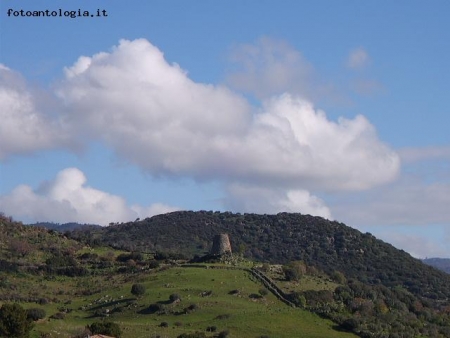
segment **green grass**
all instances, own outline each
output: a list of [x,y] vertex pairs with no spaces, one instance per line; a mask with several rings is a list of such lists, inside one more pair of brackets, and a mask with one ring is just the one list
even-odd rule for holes
[[[52,337],[70,337],[79,332],[87,325],[99,319],[90,317],[96,311],[103,311],[107,309],[111,312],[116,308],[121,308],[121,312],[111,313],[107,319],[118,323],[123,330],[123,338],[171,337],[175,337],[184,332],[204,331],[209,326],[217,326],[217,332],[228,329],[231,337],[258,337],[262,335],[281,338],[304,337],[355,337],[351,334],[333,330],[333,323],[309,312],[296,308],[292,308],[279,301],[271,294],[261,298],[251,299],[250,295],[257,294],[262,285],[250,279],[247,272],[239,270],[231,270],[175,267],[159,272],[148,272],[130,275],[115,275],[112,279],[97,277],[93,281],[92,277],[74,278],[60,277],[55,280],[40,282],[49,290],[63,290],[53,296],[59,303],[52,303],[42,306],[50,317],[61,307],[73,309],[64,320],[45,319],[35,325],[32,337],[37,338],[43,333],[50,333]],[[166,303],[172,293],[177,293],[183,300],[177,304],[165,304],[169,314],[140,314],[139,311],[144,310],[151,304],[159,302]],[[90,296],[75,296],[78,290],[92,284],[103,286],[101,292]],[[136,299],[130,292],[132,283],[143,283],[147,290],[145,295]],[[194,303],[198,308],[190,314],[181,314],[183,309]],[[200,296],[203,291],[212,291],[212,295],[205,297]],[[35,304],[22,303],[24,307],[41,307]],[[159,326],[161,322],[167,322],[170,326],[164,329]],[[23,287],[30,290],[35,280]],[[240,290],[238,295],[230,295],[229,291]]]

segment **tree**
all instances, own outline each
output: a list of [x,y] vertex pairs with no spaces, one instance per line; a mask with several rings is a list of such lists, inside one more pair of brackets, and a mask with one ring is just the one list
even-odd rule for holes
[[306,264],[302,261],[295,261],[291,262],[287,265],[283,266],[283,271],[285,275],[286,280],[291,281],[296,281],[300,280],[302,276],[306,273]]
[[11,239],[9,243],[9,249],[12,254],[23,258],[29,254],[33,251],[33,247],[25,240],[15,239]]
[[146,291],[145,286],[141,284],[133,284],[131,289],[131,293],[136,296],[138,297],[144,295]]
[[22,308],[19,304],[4,304],[0,309],[0,337],[19,338],[28,338],[31,330],[33,326],[32,322],[27,317],[27,311]]

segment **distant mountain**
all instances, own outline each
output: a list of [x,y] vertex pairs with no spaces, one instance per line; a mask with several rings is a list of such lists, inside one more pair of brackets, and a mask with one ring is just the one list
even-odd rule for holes
[[140,221],[118,224],[90,231],[76,230],[71,233],[72,238],[81,240],[92,245],[107,245],[120,249],[154,252],[159,251],[180,253],[191,258],[195,254],[201,254],[210,249],[214,235],[221,233],[229,233],[233,252],[240,252],[250,259],[282,264],[297,260],[303,260],[306,264],[317,267],[329,274],[339,271],[349,278],[355,279],[365,284],[404,288],[415,295],[432,300],[447,301],[450,297],[450,276],[427,265],[391,245],[376,238],[369,233],[364,234],[341,223],[327,220],[323,218],[291,213],[282,213],[275,215],[237,214],[226,212],[198,211],[181,211],[156,216]]
[[445,272],[450,274],[450,259],[448,258],[428,258],[421,260],[426,264],[432,266]]
[[29,226],[34,226],[43,227],[51,230],[55,230],[59,232],[63,232],[76,230],[81,229],[86,229],[84,230],[90,229],[92,230],[96,228],[101,228],[101,226],[100,225],[92,224],[82,224],[73,222],[61,224],[57,223],[49,222],[37,222],[39,223],[29,224]]

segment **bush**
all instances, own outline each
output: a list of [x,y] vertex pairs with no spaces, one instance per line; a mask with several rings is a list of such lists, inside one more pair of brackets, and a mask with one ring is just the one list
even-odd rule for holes
[[220,338],[225,338],[229,336],[229,331],[227,330],[223,330],[225,331],[221,331],[218,335],[217,337]]
[[65,313],[63,312],[60,312],[56,313],[49,317],[52,319],[55,319],[60,320],[65,319]]
[[147,309],[147,313],[153,314],[154,313],[160,313],[164,311],[164,305],[159,303],[151,303]]
[[29,320],[36,321],[40,319],[42,319],[46,317],[46,313],[44,309],[38,308],[33,308],[26,310],[27,312],[27,317]]
[[267,289],[266,288],[263,288],[259,289],[259,294],[263,297],[267,296],[269,293]]
[[289,281],[299,281],[301,278],[306,272],[306,264],[302,261],[293,261],[295,262],[291,262],[287,265],[283,266],[283,271],[285,275],[286,280]]
[[136,296],[141,296],[145,294],[146,290],[145,286],[141,284],[133,284],[131,289],[131,293]]
[[95,322],[93,323],[87,327],[91,332],[93,334],[102,334],[112,336],[118,338],[120,338],[122,334],[122,330],[120,329],[119,325],[113,322]]
[[3,304],[0,310],[0,337],[19,338],[28,338],[33,325],[27,317],[27,311],[23,309],[20,305],[16,304]]
[[173,302],[180,301],[181,299],[179,295],[175,293],[173,295],[172,293],[169,297],[169,299],[173,304]]
[[185,312],[192,312],[198,309],[198,308],[197,304],[192,304],[188,306],[185,310]]
[[169,325],[167,322],[161,322],[159,326],[162,327],[166,328],[170,326]]
[[214,318],[220,320],[229,319],[231,315],[229,314],[221,314],[223,315],[219,315]]
[[154,269],[159,268],[160,264],[157,260],[151,260],[149,263],[149,267],[150,269]]
[[140,262],[144,260],[144,256],[141,253],[137,252],[133,252],[131,253],[127,253],[129,254],[124,253],[117,256],[116,261],[124,263],[130,260]]

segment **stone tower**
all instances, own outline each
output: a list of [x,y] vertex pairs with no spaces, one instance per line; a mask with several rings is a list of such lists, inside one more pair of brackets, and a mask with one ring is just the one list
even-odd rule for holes
[[231,246],[228,234],[220,234],[215,236],[213,240],[213,244],[212,248],[210,252],[211,255],[222,255],[227,253],[230,254],[232,253]]

